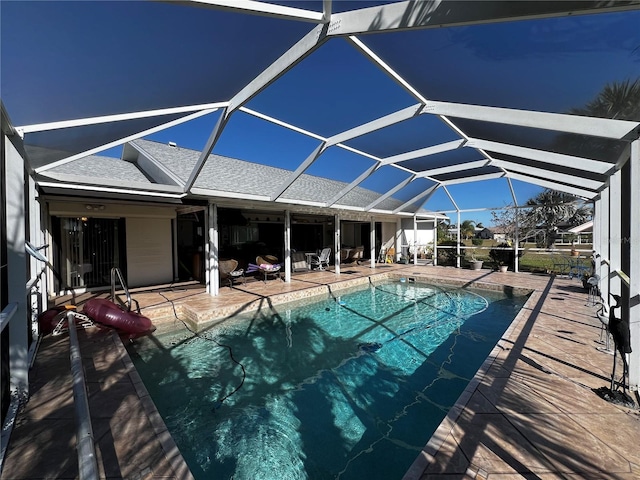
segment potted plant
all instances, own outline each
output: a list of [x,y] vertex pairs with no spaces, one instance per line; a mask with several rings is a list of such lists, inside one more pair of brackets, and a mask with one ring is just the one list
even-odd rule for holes
[[572,247],[570,253],[572,257],[578,257],[580,255],[579,251],[575,249],[575,246],[573,242],[572,243]]
[[476,252],[475,248],[471,250],[471,256],[470,265],[472,270],[478,270],[482,269],[483,261],[478,259],[476,256]]
[[[509,266],[513,266],[515,262],[515,252],[512,246],[509,242],[505,242],[495,246],[495,247],[490,250],[489,254],[490,258],[494,261],[497,269],[502,272],[506,272]],[[518,257],[522,255],[522,251],[520,249]]]

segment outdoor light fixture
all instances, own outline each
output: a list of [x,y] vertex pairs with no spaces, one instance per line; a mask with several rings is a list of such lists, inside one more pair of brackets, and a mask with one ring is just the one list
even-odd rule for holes
[[88,210],[104,210],[105,208],[105,206],[100,204],[85,204],[85,208]]

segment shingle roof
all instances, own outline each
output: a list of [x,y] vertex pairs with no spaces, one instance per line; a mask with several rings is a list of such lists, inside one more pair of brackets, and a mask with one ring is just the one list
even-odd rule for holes
[[[288,170],[236,159],[211,153],[193,187],[248,195],[265,196],[282,186],[289,178],[292,172]],[[186,182],[198,158],[200,152],[178,146],[173,146],[153,141],[139,139],[130,143],[150,157],[175,173],[182,181]],[[324,203],[340,192],[348,183],[305,174],[303,174],[290,185],[281,196],[285,200],[289,199],[294,203],[301,201]],[[356,186],[336,204],[363,208],[379,198],[379,193]],[[386,199],[378,208],[390,210],[399,206],[404,202],[394,199]]]
[[91,155],[50,169],[49,172],[53,173],[75,175],[91,178],[109,179],[111,180],[142,183],[152,183],[136,165],[130,162],[109,157]]

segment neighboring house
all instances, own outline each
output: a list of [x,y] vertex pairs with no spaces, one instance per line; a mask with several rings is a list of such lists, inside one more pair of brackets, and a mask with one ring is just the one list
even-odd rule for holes
[[494,240],[498,242],[505,242],[509,239],[507,233],[501,230],[497,229],[493,228],[495,229],[491,229],[493,241]]
[[592,220],[585,223],[572,228],[568,230],[568,233],[575,235],[575,240],[574,240],[576,244],[591,243],[593,240],[593,222]]
[[494,235],[491,229],[487,227],[485,227],[477,230],[475,234],[475,238],[484,239],[493,239]]

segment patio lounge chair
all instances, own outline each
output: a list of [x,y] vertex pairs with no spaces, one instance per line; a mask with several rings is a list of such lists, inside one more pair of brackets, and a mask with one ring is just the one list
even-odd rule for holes
[[219,268],[220,280],[229,280],[229,286],[233,287],[234,280],[241,277],[244,284],[244,269],[237,269],[238,261],[233,259],[228,260],[223,260],[219,262]]
[[315,267],[319,270],[323,270],[328,267],[331,253],[331,248],[327,247],[321,251],[320,255],[313,257],[311,257],[310,262],[311,268]]

